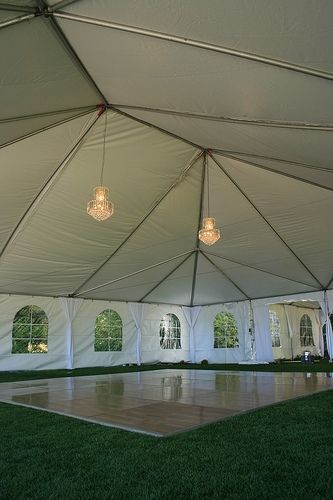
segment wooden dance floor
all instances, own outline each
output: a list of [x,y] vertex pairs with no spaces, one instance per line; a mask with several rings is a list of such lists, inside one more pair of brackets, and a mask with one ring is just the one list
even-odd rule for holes
[[192,429],[238,414],[276,403],[333,388],[333,374],[317,373],[288,373],[246,372],[199,370],[176,370],[168,369],[155,371],[39,380],[0,384],[0,401],[30,407],[73,417],[108,426],[159,436],[164,436]]

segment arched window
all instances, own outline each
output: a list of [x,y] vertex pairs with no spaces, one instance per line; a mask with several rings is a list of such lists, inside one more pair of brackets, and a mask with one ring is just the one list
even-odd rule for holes
[[225,311],[224,313],[219,313],[215,316],[214,323],[214,348],[239,348],[238,329],[236,321],[234,315]]
[[280,338],[281,332],[281,327],[280,320],[276,312],[269,309],[270,327],[271,339],[272,343],[272,347],[281,347],[281,342]]
[[110,309],[108,309],[103,311],[97,316],[95,324],[95,342],[94,347],[95,351],[122,351],[122,322],[121,318],[118,313]]
[[160,345],[162,349],[181,349],[181,329],[180,322],[177,316],[173,314],[169,313],[162,317],[160,324]]
[[313,346],[314,344],[313,338],[312,323],[310,317],[306,314],[305,314],[301,317],[300,324],[300,345],[303,346]]
[[14,317],[12,333],[12,354],[31,353],[48,353],[48,319],[46,314],[40,307],[33,305],[28,305],[19,310]]

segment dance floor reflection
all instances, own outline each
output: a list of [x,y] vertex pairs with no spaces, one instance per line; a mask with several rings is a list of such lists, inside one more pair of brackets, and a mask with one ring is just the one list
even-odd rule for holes
[[160,436],[164,436],[188,430],[250,410],[333,388],[333,373],[277,373],[198,370],[167,370],[79,377],[74,377],[17,382],[0,384],[0,401],[34,408],[86,420],[104,425]]

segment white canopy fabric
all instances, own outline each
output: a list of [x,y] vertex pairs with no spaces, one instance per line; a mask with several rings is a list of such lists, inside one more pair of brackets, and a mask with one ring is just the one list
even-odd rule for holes
[[[114,0],[5,0],[0,3],[0,63],[1,71],[0,114],[0,293],[175,304],[193,306],[232,302],[333,289],[333,146],[333,3],[329,0],[259,0],[118,1]],[[106,222],[96,222],[86,214],[86,206],[101,175],[105,114],[107,118],[104,181],[116,210]],[[197,237],[202,218],[207,215],[207,185],[204,166],[207,159],[209,174],[210,215],[215,217],[222,237],[212,248],[201,244]]]

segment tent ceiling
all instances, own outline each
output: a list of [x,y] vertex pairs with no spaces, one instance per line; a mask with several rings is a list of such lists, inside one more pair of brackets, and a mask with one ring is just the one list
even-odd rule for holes
[[[332,160],[333,108],[333,33],[331,27],[333,8],[331,0],[302,1],[244,0],[177,1],[53,0],[4,1],[0,5],[0,61],[2,69],[0,101],[0,151],[1,173],[0,198],[0,293],[18,293],[198,305],[314,291],[333,287],[333,220],[333,169]],[[107,121],[105,183],[109,187],[116,214],[103,224],[90,219],[84,209],[100,176],[105,112],[102,106],[107,106]],[[198,243],[197,234],[201,217],[206,214],[207,190],[204,180],[205,157],[209,165],[211,214],[215,216],[223,237],[213,248]]]

